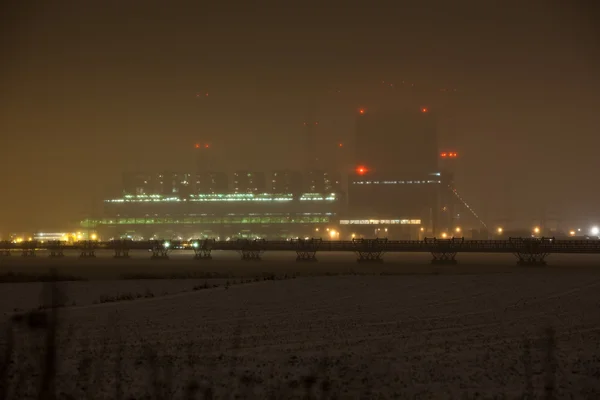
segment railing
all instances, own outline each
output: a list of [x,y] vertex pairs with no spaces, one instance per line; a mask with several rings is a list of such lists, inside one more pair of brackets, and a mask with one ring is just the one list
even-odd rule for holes
[[33,241],[18,243],[0,242],[0,257],[19,253],[24,257],[34,257],[38,251],[48,251],[50,257],[64,257],[66,251],[79,251],[82,258],[96,257],[98,250],[113,251],[115,258],[130,258],[130,251],[141,250],[151,251],[153,259],[169,259],[168,254],[173,251],[194,251],[196,259],[212,259],[211,252],[216,250],[229,251],[237,251],[246,260],[260,260],[263,253],[269,251],[296,251],[298,261],[316,260],[316,253],[321,251],[332,252],[355,252],[358,256],[358,261],[382,261],[383,254],[393,252],[397,253],[408,252],[427,252],[432,254],[436,263],[456,263],[455,256],[459,253],[514,253],[520,263],[529,264],[545,263],[545,257],[550,254],[562,253],[569,254],[600,254],[600,240],[556,240],[552,238],[511,238],[507,240],[488,240],[440,239],[433,239],[396,241],[384,239],[355,239],[351,241],[328,241],[320,239],[277,240],[273,241],[260,239],[254,240],[243,239],[226,241],[217,241],[213,239],[202,239],[186,241],[167,241],[163,240],[145,241],[120,240],[106,241],[83,241],[75,243],[69,243],[54,241],[45,242]]

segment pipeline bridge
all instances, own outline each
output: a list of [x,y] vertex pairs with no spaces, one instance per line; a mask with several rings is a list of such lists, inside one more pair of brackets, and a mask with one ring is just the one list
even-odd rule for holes
[[214,251],[234,251],[239,253],[242,260],[260,260],[266,251],[291,252],[296,253],[296,261],[317,261],[317,252],[355,252],[358,262],[383,262],[385,253],[423,252],[432,254],[432,264],[456,264],[458,253],[510,253],[515,256],[519,265],[546,265],[546,256],[557,253],[570,254],[600,254],[600,240],[556,240],[552,238],[511,238],[507,240],[467,240],[457,238],[447,239],[426,239],[419,241],[394,241],[381,238],[376,239],[355,239],[351,241],[328,241],[320,239],[304,239],[277,241],[238,239],[240,240],[220,241],[212,239],[203,239],[183,241],[156,240],[152,241],[115,240],[106,242],[94,241],[83,241],[71,244],[57,241],[39,242],[34,241],[18,243],[0,242],[0,258],[19,254],[23,257],[35,257],[40,250],[49,253],[48,257],[57,258],[64,257],[67,251],[78,253],[80,258],[95,258],[98,251],[112,251],[115,258],[126,259],[131,257],[130,252],[136,250],[144,250],[151,253],[151,260],[169,259],[169,254],[174,251],[190,252],[195,260],[212,260]]

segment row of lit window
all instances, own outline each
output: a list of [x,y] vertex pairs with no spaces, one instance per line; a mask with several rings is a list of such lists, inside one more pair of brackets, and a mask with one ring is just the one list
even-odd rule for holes
[[281,223],[330,223],[330,217],[267,217],[245,218],[241,217],[207,218],[198,217],[196,218],[185,218],[181,219],[171,218],[128,218],[104,219],[91,222],[89,224],[94,226],[101,225],[126,224],[214,224],[220,224],[253,223],[258,224]]
[[352,184],[439,184],[442,182],[438,180],[416,180],[414,181],[353,181]]
[[370,219],[368,220],[340,220],[340,225],[354,225],[352,224],[361,225],[421,225],[421,219],[388,219],[380,220]]

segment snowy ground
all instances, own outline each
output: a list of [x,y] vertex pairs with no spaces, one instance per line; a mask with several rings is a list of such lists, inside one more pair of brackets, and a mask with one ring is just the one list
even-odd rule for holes
[[[210,285],[224,285],[228,280],[220,279],[150,279],[146,280],[119,280],[58,282],[57,286],[62,294],[61,304],[67,306],[85,306],[107,301],[113,301],[120,297],[131,295],[135,297],[155,297],[190,291],[199,286]],[[48,297],[44,289],[44,283],[35,282],[27,283],[10,283],[0,284],[0,321],[14,312],[28,311],[48,304]]]
[[[254,283],[171,295],[157,298],[60,309],[62,332],[59,341],[59,390],[80,399],[91,384],[95,398],[115,398],[120,386],[126,395],[142,398],[145,393],[167,390],[166,398],[185,398],[183,388],[190,380],[211,388],[217,398],[228,397],[236,391],[244,398],[288,398],[301,395],[315,376],[315,387],[338,393],[338,398],[445,398],[481,395],[485,398],[502,393],[513,399],[526,393],[529,378],[537,396],[542,396],[546,371],[556,361],[557,398],[598,398],[600,387],[600,269],[592,268],[513,268],[505,273],[318,277]],[[15,345],[22,350],[43,342],[40,334],[20,331]],[[545,329],[555,327],[555,355],[549,356]],[[524,348],[524,338],[531,340],[530,358]],[[26,376],[37,383],[35,372]],[[26,362],[20,356],[17,365]],[[39,367],[21,367],[33,371]]]

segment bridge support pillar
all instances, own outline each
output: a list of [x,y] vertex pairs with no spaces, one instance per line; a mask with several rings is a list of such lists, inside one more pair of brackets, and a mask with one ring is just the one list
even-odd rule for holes
[[128,244],[126,240],[122,240],[118,241],[113,241],[112,244],[114,251],[114,258],[121,259],[126,259],[130,258],[129,252],[129,248]]
[[22,250],[21,256],[24,257],[35,257],[36,255],[36,251],[37,243],[33,242],[28,242],[23,245]]
[[550,247],[553,242],[553,239],[544,238],[536,239],[510,238],[509,241],[515,246],[514,254],[517,259],[517,265],[528,266],[542,266],[547,265],[545,260],[549,253]]
[[296,241],[296,255],[297,253],[296,262],[317,262],[316,254],[322,242],[322,239],[317,239],[313,238],[308,240],[300,239]]
[[541,252],[537,253],[533,252],[518,252],[514,254],[517,258],[517,265],[526,266],[543,266],[547,265],[545,258],[550,254]]
[[212,246],[214,242],[214,239],[207,239],[202,241],[198,240],[193,242],[192,245],[194,252],[194,260],[212,260]]
[[64,244],[59,241],[55,241],[57,242],[53,242],[49,243],[48,248],[50,252],[49,257],[52,258],[60,258],[64,257]]
[[424,242],[433,257],[431,264],[442,265],[453,265],[457,264],[456,256],[459,250],[464,244],[464,238],[438,239],[437,238],[429,239],[425,238]]
[[383,238],[379,238],[377,239],[353,239],[353,245],[355,249],[355,253],[357,254],[357,262],[362,263],[379,263],[383,262],[383,256],[385,253],[387,246],[387,239]]
[[155,259],[156,260],[160,259],[164,260],[169,259],[168,253],[169,251],[169,247],[168,242],[159,241],[152,244],[152,254],[151,259]]
[[447,252],[443,251],[441,252],[437,251],[439,252],[431,252],[433,258],[431,262],[432,264],[453,265],[457,264],[457,260],[455,258],[457,254],[457,252]]
[[241,255],[241,259],[247,261],[260,261],[265,250],[265,239],[257,239],[252,241],[244,239],[238,241],[240,247],[238,251]]
[[82,246],[80,250],[80,258],[94,258],[96,257],[95,250],[96,246],[95,242],[91,241],[85,241]]

